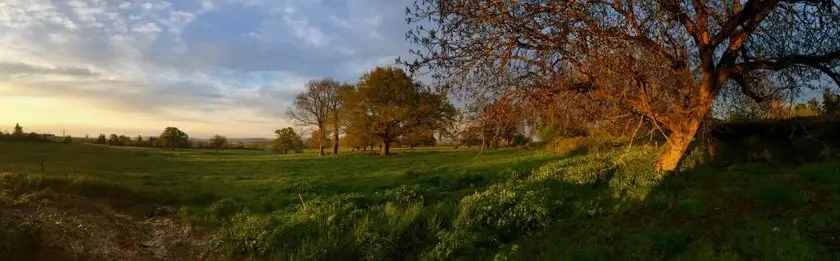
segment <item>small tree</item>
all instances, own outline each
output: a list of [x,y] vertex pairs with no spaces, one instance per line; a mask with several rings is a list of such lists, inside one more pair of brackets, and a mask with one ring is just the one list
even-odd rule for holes
[[158,143],[162,147],[173,149],[178,148],[187,148],[189,145],[189,137],[187,134],[175,127],[167,127],[158,138]]
[[822,113],[828,115],[836,115],[840,114],[840,94],[834,94],[831,90],[827,89],[823,92]]
[[14,132],[13,130],[12,136],[17,138],[25,136],[24,135],[23,129],[17,122],[14,128]]
[[119,138],[121,146],[132,146],[133,144],[133,143],[130,137],[124,135],[120,135]]
[[97,139],[96,142],[96,144],[101,144],[103,145],[109,143],[106,141],[108,141],[105,135],[104,134],[100,134]]
[[110,146],[121,146],[120,139],[116,134],[111,134],[108,139],[107,144]]
[[291,150],[298,153],[302,152],[303,148],[303,142],[301,138],[291,127],[287,127],[287,128],[276,130],[277,137],[274,142],[274,152],[282,152],[286,154]]
[[220,148],[221,149],[225,148],[227,146],[228,142],[227,138],[218,134],[213,136],[210,140],[210,146],[216,150],[216,152],[218,152]]

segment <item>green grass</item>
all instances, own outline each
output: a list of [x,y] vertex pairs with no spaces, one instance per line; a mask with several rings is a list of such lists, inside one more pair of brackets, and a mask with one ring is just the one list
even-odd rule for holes
[[[178,216],[198,228],[214,235],[212,247],[222,259],[321,260],[764,260],[840,260],[840,163],[834,162],[791,167],[749,165],[720,169],[698,166],[677,175],[664,176],[648,170],[654,154],[650,147],[573,156],[516,149],[483,151],[446,148],[425,148],[412,151],[396,149],[396,155],[386,158],[359,154],[319,157],[312,153],[281,155],[252,151],[163,150],[82,145],[0,143],[0,173],[9,173],[0,179],[0,190],[8,196],[46,189],[113,201],[115,206],[130,210],[149,209],[141,206],[169,205],[178,208]],[[35,242],[37,238],[23,228],[2,228],[17,233],[9,235]],[[23,246],[4,245],[6,250]]]

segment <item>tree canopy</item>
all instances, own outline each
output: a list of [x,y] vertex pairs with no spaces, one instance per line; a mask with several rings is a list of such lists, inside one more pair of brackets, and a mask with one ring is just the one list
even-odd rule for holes
[[407,35],[418,47],[412,50],[414,58],[402,61],[416,73],[430,73],[445,90],[464,93],[481,99],[488,90],[498,93],[547,89],[557,92],[580,93],[643,117],[668,134],[667,142],[654,163],[658,171],[673,171],[723,88],[738,88],[745,96],[761,101],[767,94],[759,87],[770,81],[775,88],[797,89],[825,78],[840,84],[840,74],[837,69],[840,58],[840,8],[835,0],[818,0],[679,1],[673,0],[567,1],[502,1],[418,0],[408,11],[408,21],[416,26]]
[[390,67],[378,67],[363,75],[353,93],[348,95],[347,107],[355,116],[351,118],[349,124],[351,133],[362,142],[366,142],[362,133],[366,132],[381,145],[380,154],[384,156],[390,154],[390,146],[404,135],[408,134],[413,130],[435,130],[441,127],[441,121],[445,118],[451,107],[442,95],[434,94],[407,75],[402,69]]
[[[287,114],[297,125],[315,127],[320,135],[316,140],[319,146],[319,154],[324,155],[324,149],[326,142],[326,138],[329,132],[327,125],[331,118],[337,118],[339,114],[337,111],[341,106],[341,101],[339,97],[340,90],[346,86],[334,80],[328,78],[306,82],[306,89],[295,97],[294,106],[287,110]],[[336,146],[334,152],[337,153],[337,148]]]
[[212,137],[209,142],[210,143],[210,147],[218,151],[219,149],[223,149],[224,148],[228,145],[228,141],[226,137],[218,134]]
[[185,148],[189,147],[189,137],[187,134],[175,127],[167,127],[162,133],[157,140],[160,147],[164,147],[172,149],[177,148]]
[[20,137],[24,135],[23,128],[18,124],[20,123],[16,123],[12,134],[11,135],[15,137]]
[[281,129],[274,131],[277,136],[273,143],[273,147],[274,151],[278,152],[282,152],[286,155],[290,150],[296,152],[302,152],[304,147],[303,142],[300,136],[290,127]]

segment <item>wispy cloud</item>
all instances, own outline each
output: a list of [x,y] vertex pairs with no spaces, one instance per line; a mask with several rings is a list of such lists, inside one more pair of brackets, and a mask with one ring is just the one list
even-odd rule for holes
[[187,126],[195,133],[211,134],[217,132],[233,136],[271,136],[272,129],[287,125],[283,113],[293,97],[309,79],[326,76],[355,83],[359,73],[377,65],[392,63],[393,57],[406,54],[408,47],[403,38],[406,27],[403,23],[403,8],[409,1],[366,0],[331,1],[265,0],[143,0],[129,1],[107,0],[0,0],[0,88],[4,101],[19,106],[16,113],[0,112],[0,125],[21,121],[53,133],[65,129],[94,134],[106,129],[145,134],[171,124]]

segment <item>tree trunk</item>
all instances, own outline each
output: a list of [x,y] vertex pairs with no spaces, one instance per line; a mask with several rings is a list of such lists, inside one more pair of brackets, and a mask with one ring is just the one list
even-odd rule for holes
[[337,127],[335,131],[333,138],[334,136],[333,151],[333,155],[338,155],[339,147],[339,137]]
[[[660,152],[655,161],[654,166],[654,170],[658,172],[672,172],[676,170],[680,162],[684,157],[689,145],[693,140],[700,127],[701,124],[711,109],[714,100],[723,83],[726,82],[728,75],[724,73],[720,73],[716,74],[710,71],[703,73],[700,83],[697,86],[697,92],[696,103],[684,114],[677,113],[668,126],[671,133],[668,137],[667,142]],[[705,60],[711,60],[710,57]]]
[[381,148],[380,155],[381,156],[385,156],[390,155],[390,143],[386,142],[382,142],[384,143],[379,147]]
[[676,170],[686,151],[699,129],[701,123],[704,116],[692,116],[694,119],[686,119],[681,122],[675,123],[676,126],[670,126],[671,133],[668,137],[665,145],[661,150],[654,162],[654,170],[658,172],[672,172]]
[[319,156],[324,156],[325,154],[325,147],[322,142],[319,146]]

